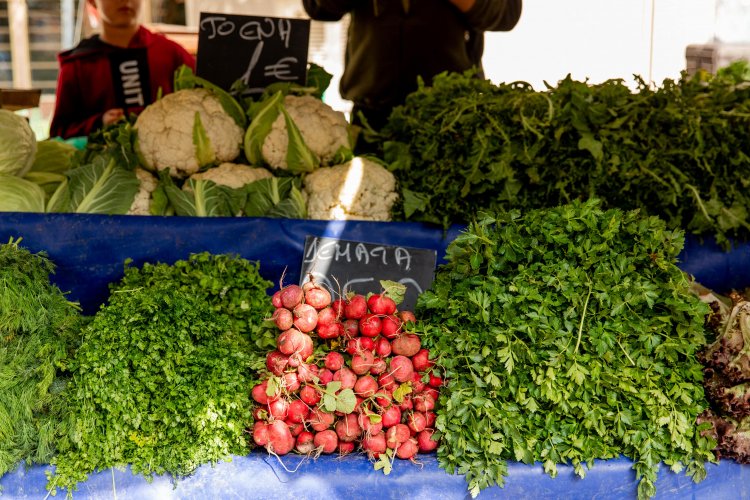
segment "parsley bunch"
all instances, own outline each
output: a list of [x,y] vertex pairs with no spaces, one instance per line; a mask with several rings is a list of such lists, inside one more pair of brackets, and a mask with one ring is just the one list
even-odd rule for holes
[[48,279],[55,268],[54,263],[43,253],[33,254],[19,245],[20,241],[11,239],[7,244],[0,245],[0,477],[21,463],[48,463],[55,450],[55,443],[64,432],[63,419],[66,409],[59,395],[64,385],[64,372],[82,322],[77,305],[68,301],[60,290]]
[[682,233],[668,230],[660,218],[640,216],[637,211],[602,210],[597,200],[544,210],[485,214],[454,241],[447,250],[447,263],[439,268],[432,289],[420,296],[416,312],[427,321],[423,340],[446,370],[447,389],[442,393],[436,425],[440,435],[439,461],[448,472],[465,474],[472,495],[493,484],[503,485],[507,460],[543,463],[545,471],[554,477],[557,463],[571,463],[582,478],[595,459],[609,459],[624,455],[634,461],[640,499],[653,495],[660,461],[698,481],[705,477],[704,462],[714,460],[712,441],[701,436],[695,418],[707,407],[702,387],[702,370],[695,353],[704,345],[704,318],[709,308],[690,292],[687,279],[674,263],[683,243]]
[[271,285],[258,275],[258,266],[239,257],[201,253],[173,265],[147,264],[141,268],[127,267],[122,281],[112,286],[108,303],[101,308],[84,331],[82,343],[72,363],[74,381],[65,393],[72,410],[69,422],[70,431],[60,445],[60,453],[52,462],[57,467],[47,486],[51,489],[62,487],[71,490],[92,471],[130,464],[132,472],[147,475],[168,473],[178,476],[188,475],[202,464],[229,458],[232,454],[245,454],[249,450],[246,430],[252,422],[248,397],[256,376],[254,369],[267,349],[261,339],[252,338],[271,305],[265,290]]

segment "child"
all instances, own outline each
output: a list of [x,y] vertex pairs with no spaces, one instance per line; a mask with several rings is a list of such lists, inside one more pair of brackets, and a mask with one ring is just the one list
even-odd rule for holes
[[85,0],[98,10],[101,21],[101,33],[83,40],[74,48],[58,55],[60,70],[58,78],[55,109],[50,129],[50,137],[68,138],[89,135],[102,127],[118,121],[130,113],[139,113],[147,105],[155,100],[159,92],[166,94],[173,91],[173,77],[175,70],[184,64],[195,70],[195,59],[181,46],[161,35],[150,32],[138,22],[142,0]]

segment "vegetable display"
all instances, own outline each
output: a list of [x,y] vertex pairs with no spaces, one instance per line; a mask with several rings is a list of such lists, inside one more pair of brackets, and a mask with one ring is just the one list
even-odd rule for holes
[[22,177],[30,170],[35,158],[37,143],[35,135],[28,121],[23,117],[5,109],[0,109],[0,173],[13,176]]
[[302,286],[288,285],[275,292],[272,298],[274,306],[273,321],[279,332],[275,349],[268,354],[266,364],[269,375],[253,388],[252,396],[256,404],[253,437],[256,444],[277,455],[284,455],[292,451],[303,454],[346,454],[358,451],[365,452],[385,474],[390,473],[393,459],[414,459],[417,453],[433,451],[439,444],[433,439],[436,401],[442,380],[430,359],[430,351],[421,348],[420,338],[411,331],[416,319],[411,311],[397,311],[397,304],[403,296],[403,285],[383,281],[384,292],[366,296],[354,294],[333,301],[331,291],[309,280]]
[[637,211],[603,210],[596,200],[545,210],[484,214],[449,245],[446,265],[439,267],[433,287],[419,297],[416,314],[425,319],[424,342],[444,369],[447,382],[437,413],[438,459],[448,472],[465,474],[472,496],[489,485],[503,484],[507,460],[543,463],[545,471],[554,477],[557,463],[570,463],[581,478],[596,460],[625,456],[633,459],[640,498],[653,496],[660,461],[698,481],[706,477],[705,462],[715,461],[712,439],[700,435],[707,425],[696,426],[696,417],[707,407],[697,352],[705,343],[704,320],[709,308],[689,291],[688,280],[674,263],[683,243],[683,234],[668,230],[659,218],[641,216]]
[[271,285],[258,275],[258,266],[239,257],[202,253],[173,264],[144,264],[141,268],[127,267],[123,279],[112,286],[108,303],[102,306],[82,333],[82,343],[71,363],[74,380],[65,391],[64,398],[71,411],[66,422],[69,432],[58,444],[59,452],[52,462],[56,467],[47,487],[72,490],[93,471],[130,464],[132,472],[147,475],[169,473],[178,476],[189,474],[200,465],[248,452],[246,428],[251,419],[248,397],[256,372],[264,365],[264,355],[273,341],[262,336],[261,322],[268,313],[266,289]]
[[747,240],[750,236],[748,187],[750,135],[750,88],[729,71],[715,76],[704,73],[667,81],[655,88],[637,78],[635,91],[619,79],[596,84],[566,78],[540,92],[521,82],[497,84],[460,74],[444,73],[406,98],[406,103],[393,111],[380,139],[385,156],[402,188],[403,203],[395,217],[441,224],[467,222],[482,210],[514,209],[527,210],[560,205],[578,199],[599,198],[605,208],[641,209],[644,214],[661,216],[669,227],[716,239],[727,247],[730,239]]
[[0,246],[0,477],[23,463],[48,464],[65,429],[63,422],[67,409],[59,395],[66,383],[66,368],[78,339],[77,333],[83,321],[76,304],[69,302],[61,290],[50,283],[50,275],[55,269],[54,263],[43,253],[32,254],[20,245],[20,240],[12,240]]

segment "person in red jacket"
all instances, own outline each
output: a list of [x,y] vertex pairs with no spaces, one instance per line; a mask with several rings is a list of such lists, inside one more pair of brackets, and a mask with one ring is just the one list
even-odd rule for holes
[[55,108],[50,128],[50,137],[70,138],[89,135],[104,126],[114,123],[131,113],[138,114],[160,94],[164,95],[173,91],[173,78],[175,70],[184,64],[195,70],[195,58],[178,44],[159,34],[152,33],[138,22],[142,0],[86,0],[98,11],[101,22],[101,33],[83,40],[74,48],[58,55],[60,69],[58,77]]

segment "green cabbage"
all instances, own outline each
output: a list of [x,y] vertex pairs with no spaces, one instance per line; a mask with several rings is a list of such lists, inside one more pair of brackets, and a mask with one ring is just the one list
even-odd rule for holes
[[45,210],[45,192],[40,186],[32,182],[16,176],[0,173],[0,212],[34,212],[43,213]]
[[36,137],[28,122],[25,118],[10,111],[0,109],[0,173],[22,177],[29,171],[34,160],[37,146]]

